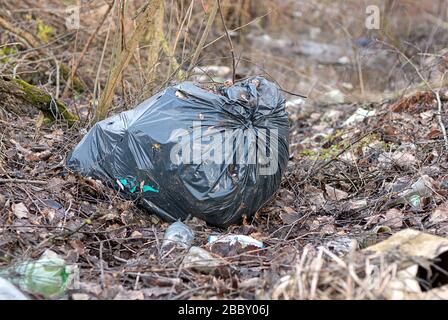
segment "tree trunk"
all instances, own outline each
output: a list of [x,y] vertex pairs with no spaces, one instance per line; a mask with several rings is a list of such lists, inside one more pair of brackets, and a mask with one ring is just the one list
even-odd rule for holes
[[4,79],[0,78],[0,107],[10,112],[20,115],[29,115],[35,109],[42,111],[45,117],[53,120],[62,119],[70,125],[72,125],[80,119],[77,116],[71,113],[61,100],[54,99],[51,95],[39,88],[19,79]]

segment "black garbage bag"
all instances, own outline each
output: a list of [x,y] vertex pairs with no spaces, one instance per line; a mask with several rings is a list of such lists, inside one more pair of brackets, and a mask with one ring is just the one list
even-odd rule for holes
[[202,219],[215,226],[224,226],[241,222],[244,216],[250,217],[272,198],[278,188],[289,157],[289,123],[285,107],[285,100],[276,85],[261,77],[253,77],[227,88],[223,87],[216,92],[203,89],[189,82],[170,87],[143,102],[133,109],[116,115],[95,124],[66,160],[68,167],[84,175],[99,179],[111,186],[121,190],[126,195],[137,200],[139,204],[168,221],[184,219],[191,215]]

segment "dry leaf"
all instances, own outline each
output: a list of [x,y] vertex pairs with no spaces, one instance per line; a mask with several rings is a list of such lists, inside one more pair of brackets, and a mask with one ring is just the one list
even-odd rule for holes
[[44,215],[50,223],[52,223],[56,215],[56,210],[52,208],[47,208],[47,207],[42,210],[42,215]]
[[429,220],[431,224],[438,223],[448,221],[448,203],[443,203],[436,208],[430,216]]
[[284,224],[291,224],[295,222],[300,218],[300,214],[293,209],[293,208],[287,206],[283,208],[282,207],[282,212],[280,213],[280,217],[282,220]]
[[143,291],[131,290],[122,290],[115,296],[114,300],[144,300],[144,295]]
[[411,166],[416,163],[417,160],[414,155],[408,152],[394,152],[391,158],[396,164],[400,166],[405,167]]
[[425,135],[425,138],[428,139],[436,139],[442,136],[442,132],[440,130],[436,129],[432,130]]
[[381,223],[392,228],[398,228],[402,227],[403,223],[402,221],[403,217],[403,213],[399,210],[395,208],[392,208],[386,212],[384,219],[381,220]]
[[20,219],[24,218],[28,218],[29,212],[26,206],[21,202],[17,204],[12,204],[12,210],[15,216]]
[[348,193],[330,186],[329,185],[325,185],[325,189],[329,199],[333,201],[339,201],[348,197]]
[[136,230],[132,232],[130,237],[133,238],[141,238],[143,237],[142,233]]
[[321,229],[321,233],[322,233],[326,235],[332,235],[336,233],[336,229],[334,225],[335,224],[325,224]]
[[70,244],[75,251],[80,255],[83,255],[85,252],[85,248],[84,243],[80,240],[76,240],[78,239],[70,241]]
[[25,160],[31,162],[35,162],[48,159],[51,155],[51,150],[47,150],[40,152],[36,153],[32,153],[28,154],[25,156]]
[[366,199],[362,199],[356,200],[353,199],[349,201],[349,209],[352,210],[358,210],[367,207],[367,201]]

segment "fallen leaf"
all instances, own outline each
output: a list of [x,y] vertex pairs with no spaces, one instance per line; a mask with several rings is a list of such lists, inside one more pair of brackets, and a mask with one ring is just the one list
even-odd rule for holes
[[142,233],[136,230],[132,232],[130,237],[133,238],[141,238],[143,237]]
[[80,255],[83,255],[85,252],[85,246],[83,242],[80,240],[77,239],[70,241],[70,244],[75,251]]
[[47,159],[51,156],[51,150],[47,150],[40,152],[36,153],[32,153],[28,154],[25,156],[25,160],[31,162],[35,162]]
[[330,186],[329,185],[325,185],[325,189],[329,199],[333,201],[339,201],[348,197],[348,193]]
[[144,295],[143,291],[137,290],[122,290],[115,296],[114,300],[144,300]]
[[436,129],[432,130],[425,135],[425,138],[428,139],[436,139],[442,136],[442,132],[440,130]]
[[350,210],[358,210],[367,207],[367,201],[366,199],[362,199],[356,200],[353,199],[349,201],[349,206]]
[[431,213],[429,220],[431,224],[444,222],[447,221],[448,221],[448,203],[444,203],[440,205]]
[[332,235],[336,233],[336,229],[334,225],[335,224],[325,224],[321,229],[321,233],[325,235]]
[[394,152],[391,158],[396,164],[400,166],[405,167],[411,166],[416,163],[417,160],[413,154],[409,152]]
[[398,228],[402,227],[403,223],[402,221],[403,217],[403,213],[399,210],[395,208],[391,208],[393,209],[388,210],[385,215],[381,222],[383,225],[388,226],[392,228]]
[[53,222],[56,215],[56,210],[55,210],[51,208],[47,208],[47,207],[42,210],[42,215],[44,215],[48,220],[51,224]]
[[12,204],[12,210],[15,216],[20,219],[24,218],[28,218],[29,212],[26,206],[21,202],[17,204]]
[[256,277],[252,278],[251,278],[243,280],[238,286],[241,289],[250,289],[259,286],[262,281],[260,278]]
[[307,196],[308,201],[311,205],[312,207],[315,211],[319,209],[324,205],[326,201],[322,191],[319,189],[313,186],[309,186],[305,187],[305,192]]
[[284,224],[291,224],[297,221],[301,216],[298,212],[297,212],[292,208],[287,206],[282,208],[282,212],[280,213],[280,217],[282,220]]

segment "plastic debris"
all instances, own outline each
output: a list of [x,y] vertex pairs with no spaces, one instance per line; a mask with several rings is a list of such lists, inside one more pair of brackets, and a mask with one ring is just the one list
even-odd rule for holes
[[288,108],[293,107],[297,107],[301,106],[305,104],[306,100],[305,98],[295,98],[297,99],[288,100],[286,103],[286,107]]
[[190,268],[199,272],[206,273],[213,273],[216,269],[225,263],[219,259],[214,257],[211,253],[204,249],[199,247],[194,246],[189,249],[187,254],[183,260],[183,268]]
[[168,227],[165,233],[164,238],[162,245],[162,249],[165,250],[174,246],[182,247],[183,248],[188,249],[191,245],[193,241],[194,237],[194,232],[188,226],[181,222],[175,222]]
[[279,186],[289,158],[289,121],[285,106],[285,100],[278,86],[261,77],[252,77],[228,87],[217,88],[217,94],[187,82],[168,88],[145,101],[133,109],[98,122],[81,141],[67,159],[67,166],[85,176],[98,179],[121,191],[123,196],[138,200],[140,205],[168,221],[185,220],[190,214],[216,226],[225,226],[242,222],[243,216],[250,217],[268,201],[272,198]]
[[343,126],[348,126],[356,124],[363,121],[363,120],[367,118],[375,115],[375,110],[369,110],[362,108],[358,108],[353,115],[350,116],[343,124]]
[[405,190],[400,193],[398,199],[393,202],[393,204],[409,204],[412,208],[416,210],[420,210],[422,206],[422,197],[429,197],[433,194],[433,190],[434,180],[427,175],[423,175],[423,176],[419,178],[416,182],[411,185],[411,187]]
[[220,243],[226,243],[232,246],[238,243],[243,247],[241,248],[245,248],[248,246],[254,246],[258,248],[263,248],[264,246],[262,242],[255,239],[249,236],[243,235],[223,235],[225,236],[210,235],[208,238],[208,242],[209,244]]
[[5,279],[1,278],[0,279],[0,300],[29,300],[24,294],[11,283]]
[[[446,275],[448,271],[448,239],[428,234],[412,229],[405,229],[393,235],[386,240],[364,249],[364,251],[374,252],[380,254],[391,254],[393,260],[400,261],[396,278],[389,282],[384,293],[388,299],[448,299],[448,278]],[[400,256],[400,260],[396,259]]]
[[23,291],[33,294],[41,295],[46,298],[59,297],[64,294],[69,286],[74,280],[75,271],[71,267],[66,265],[65,261],[52,251],[46,250],[38,261],[23,262],[16,265],[1,272],[1,276],[7,279],[18,286]]

